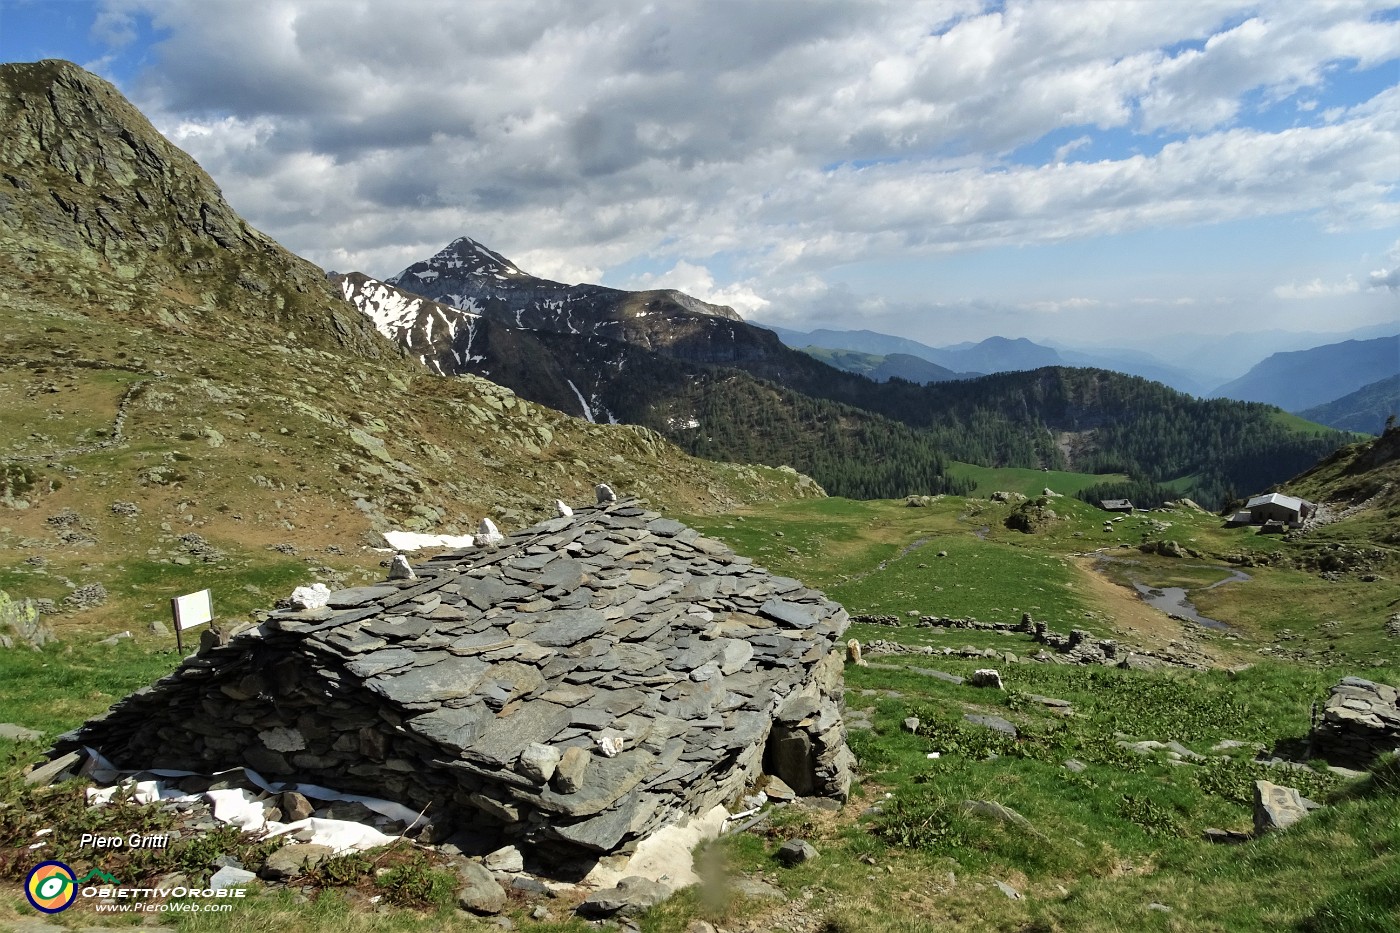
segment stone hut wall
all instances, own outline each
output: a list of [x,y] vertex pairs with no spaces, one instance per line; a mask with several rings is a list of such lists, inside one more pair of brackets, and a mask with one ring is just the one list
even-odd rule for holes
[[436,827],[472,829],[561,858],[623,850],[666,824],[738,797],[766,768],[801,793],[845,798],[853,764],[840,714],[842,654],[834,650],[849,621],[843,609],[792,579],[776,577],[680,524],[624,501],[549,521],[507,538],[501,547],[452,555],[419,565],[416,577],[338,592],[323,610],[277,612],[256,629],[188,660],[173,675],[129,697],[58,746],[92,745],[122,768],[174,768],[206,773],[245,765],[266,777],[386,797],[428,812]]

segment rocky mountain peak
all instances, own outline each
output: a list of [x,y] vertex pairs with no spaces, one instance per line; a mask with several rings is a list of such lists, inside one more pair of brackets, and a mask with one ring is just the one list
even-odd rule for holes
[[[159,295],[177,294],[199,314],[167,311],[160,319],[165,326],[223,332],[230,321],[258,320],[305,343],[333,345],[369,357],[393,351],[334,291],[316,266],[288,252],[244,221],[228,203],[210,177],[192,158],[171,143],[110,83],[66,61],[0,64],[0,253],[8,254],[44,288],[56,278],[71,279],[74,268],[87,269],[148,292],[125,303],[136,313],[159,317]],[[93,284],[71,283],[78,295]]]

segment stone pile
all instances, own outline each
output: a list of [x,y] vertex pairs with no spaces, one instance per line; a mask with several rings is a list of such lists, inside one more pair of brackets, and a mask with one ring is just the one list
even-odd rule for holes
[[1310,736],[1312,753],[1334,763],[1365,768],[1381,753],[1400,750],[1400,692],[1394,687],[1355,677],[1345,677],[1332,688],[1319,720],[1314,723]]
[[122,768],[171,768],[206,773],[245,765],[271,780],[301,781],[388,798],[425,811],[435,836],[470,830],[489,850],[514,844],[548,863],[625,850],[660,827],[735,799],[764,772],[779,778],[799,794],[845,799],[853,762],[840,713],[844,610],[796,580],[774,576],[692,529],[622,498],[555,518],[503,538],[500,546],[451,553],[414,566],[415,577],[331,593],[324,608],[274,611],[263,624],[185,662],[177,671],[59,741],[56,753],[91,745]]

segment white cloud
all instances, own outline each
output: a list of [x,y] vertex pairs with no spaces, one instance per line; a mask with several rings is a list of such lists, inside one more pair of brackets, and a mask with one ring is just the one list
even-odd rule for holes
[[1369,287],[1373,289],[1385,288],[1394,291],[1400,291],[1400,241],[1396,241],[1386,253],[1386,258],[1391,267],[1372,271],[1369,276]]
[[763,310],[771,302],[756,293],[750,286],[744,283],[736,283],[723,287],[716,287],[715,279],[707,267],[680,260],[669,271],[657,274],[645,273],[634,276],[626,283],[626,287],[640,290],[655,289],[675,289],[714,304],[726,305],[746,316]]
[[1054,162],[1063,162],[1069,155],[1078,150],[1092,145],[1092,138],[1087,135],[1083,135],[1060,146],[1055,150],[1053,158]]
[[[167,38],[145,56],[153,63],[128,90],[172,138],[195,155],[249,220],[323,266],[389,275],[465,233],[539,275],[582,282],[645,256],[669,266],[673,286],[774,319],[799,306],[795,283],[825,280],[835,264],[905,261],[933,255],[1304,212],[1336,230],[1400,223],[1400,94],[1389,88],[1362,105],[1331,108],[1325,118],[1298,101],[1284,130],[1251,127],[1254,109],[1301,93],[1313,100],[1337,74],[1400,57],[1400,24],[1372,16],[1387,4],[1363,0],[1311,5],[1281,0],[1202,0],[1190,3],[937,0],[868,4],[539,1],[466,5],[453,0],[407,0],[393,5],[284,0],[245,4],[184,0],[108,0],[102,20],[118,43],[135,15]],[[1014,165],[1006,155],[1059,132],[1052,164]],[[885,314],[887,308],[831,302],[809,307],[831,314]],[[707,271],[721,252],[739,281],[720,286]],[[1099,162],[1064,162],[1094,139]],[[1138,142],[1140,154],[1113,153],[1106,139]]]
[[1276,297],[1286,300],[1302,300],[1334,297],[1357,293],[1361,287],[1352,277],[1347,277],[1344,281],[1327,283],[1318,278],[1302,283],[1290,283],[1275,287],[1272,292]]

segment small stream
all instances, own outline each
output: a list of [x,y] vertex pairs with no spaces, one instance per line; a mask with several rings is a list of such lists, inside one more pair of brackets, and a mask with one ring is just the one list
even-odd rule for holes
[[[1128,579],[1141,598],[1149,605],[1171,616],[1185,619],[1217,631],[1230,632],[1235,630],[1229,624],[1201,615],[1188,598],[1189,590],[1183,587],[1159,587],[1146,585],[1133,573],[1129,571]],[[1229,583],[1249,581],[1250,575],[1231,567],[1207,564],[1190,564],[1186,566],[1224,571],[1227,577],[1198,589],[1209,590]],[[1135,564],[1139,562],[1097,554],[1096,570],[1110,562]]]

